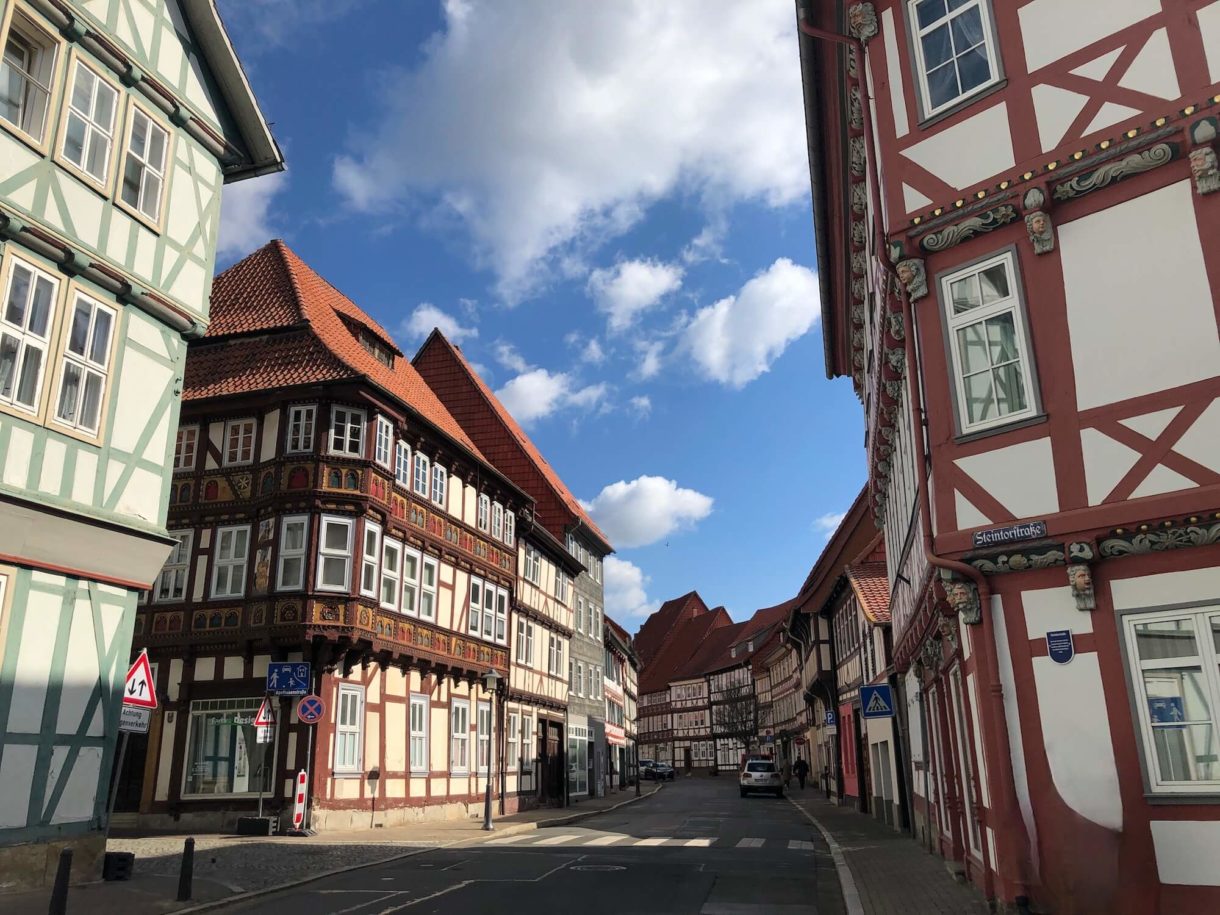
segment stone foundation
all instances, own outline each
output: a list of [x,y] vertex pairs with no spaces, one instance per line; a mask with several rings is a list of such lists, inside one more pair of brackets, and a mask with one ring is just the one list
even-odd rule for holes
[[71,848],[73,852],[71,883],[100,880],[102,862],[105,850],[105,838],[101,832],[91,832],[86,834],[66,839],[58,839],[45,842],[0,846],[0,894],[33,890],[53,885],[58,866],[60,851],[64,848]]

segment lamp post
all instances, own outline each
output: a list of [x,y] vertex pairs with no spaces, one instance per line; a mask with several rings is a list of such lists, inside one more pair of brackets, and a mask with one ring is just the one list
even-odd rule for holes
[[488,763],[486,776],[484,817],[483,830],[488,831],[494,831],[494,826],[492,820],[492,784],[494,768],[494,752],[495,742],[494,738],[495,724],[495,697],[497,686],[502,677],[493,669],[489,669],[483,676],[485,688],[490,695],[488,749]]

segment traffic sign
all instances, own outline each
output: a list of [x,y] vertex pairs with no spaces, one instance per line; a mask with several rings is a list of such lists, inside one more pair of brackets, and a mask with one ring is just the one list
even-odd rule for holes
[[325,716],[325,705],[322,699],[315,695],[307,695],[298,702],[297,709],[297,717],[303,724],[314,725]]
[[793,742],[798,746],[804,746],[806,743],[806,738],[802,737],[796,737]]
[[260,726],[256,728],[256,744],[263,744],[271,743],[273,740],[273,728],[269,726]]
[[150,725],[152,710],[144,707],[122,704],[119,727],[120,732],[147,733]]
[[306,772],[303,768],[297,773],[294,797],[293,816],[292,821],[294,829],[302,829],[305,808],[307,776]]
[[266,691],[272,695],[293,696],[304,696],[310,692],[311,666],[309,662],[273,662],[268,665],[266,684]]
[[825,719],[824,723],[829,726],[836,726],[836,721],[835,712],[831,709],[827,709],[825,713]]
[[148,650],[144,649],[131,666],[126,676],[123,698],[123,705],[152,710],[157,708],[157,703],[154,680],[147,655]]
[[253,721],[254,727],[265,728],[273,727],[276,723],[275,714],[269,698],[264,699]]
[[864,719],[876,718],[886,718],[894,716],[894,704],[890,685],[879,685],[877,686],[864,686],[860,687],[861,715]]

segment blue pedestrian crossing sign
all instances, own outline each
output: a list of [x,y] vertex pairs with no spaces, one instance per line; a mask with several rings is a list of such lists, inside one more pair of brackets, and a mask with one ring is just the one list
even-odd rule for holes
[[861,715],[863,719],[878,718],[894,717],[894,705],[891,687],[887,685],[860,687]]
[[310,693],[311,665],[307,662],[273,662],[268,665],[266,684],[266,690],[269,694],[284,696],[304,696]]

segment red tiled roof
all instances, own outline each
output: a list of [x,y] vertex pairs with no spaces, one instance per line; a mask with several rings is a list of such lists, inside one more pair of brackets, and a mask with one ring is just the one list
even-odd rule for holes
[[847,567],[845,573],[857,598],[863,613],[874,624],[887,624],[891,622],[889,603],[890,598],[887,569],[884,562],[868,562]]
[[[413,359],[413,364],[423,378],[444,397],[452,410],[460,415],[472,435],[480,439],[485,450],[490,451],[494,448],[486,437],[506,433],[534,466],[549,489],[573,520],[578,521],[612,553],[613,548],[605,534],[597,526],[557,473],[507,409],[467,361],[459,348],[450,343],[439,330],[434,330]],[[454,384],[463,384],[468,389],[473,388],[498,421],[500,430],[490,429],[466,403],[459,403]],[[538,493],[530,492],[538,502],[543,524],[551,528],[554,534],[562,539],[565,532],[557,519],[548,517]],[[448,369],[455,364],[461,371],[461,377],[455,377]],[[512,468],[496,463],[512,479]],[[524,480],[514,479],[517,485],[529,491]]]
[[[401,352],[383,328],[300,259],[279,239],[268,243],[216,277],[211,294],[211,322],[204,340],[235,336],[222,347],[200,346],[190,354],[198,366],[187,369],[184,400],[221,396],[274,387],[350,378],[365,378],[390,393],[484,462],[488,461]],[[388,367],[362,346],[344,319],[362,326],[400,356]],[[282,355],[277,348],[284,345],[284,338],[243,337],[295,327],[307,323],[314,342],[295,341]]]
[[732,626],[731,620],[724,609],[709,611],[683,621],[671,638],[666,641],[658,655],[643,666],[640,676],[640,693],[654,692],[666,689],[671,681],[683,678],[677,675],[700,648],[708,633],[715,629]]
[[710,631],[697,651],[692,657],[675,675],[672,679],[679,680],[716,672],[740,663],[741,659],[730,654],[732,645],[739,641],[740,635],[747,623],[737,623],[727,626],[719,627]]
[[625,629],[614,620],[608,616],[603,615],[603,618],[606,624],[614,631],[617,636],[627,644],[631,644],[631,636]]
[[641,660],[641,664],[645,666],[659,653],[670,635],[682,620],[699,613],[708,613],[708,608],[698,593],[692,590],[686,594],[663,603],[661,607],[645,620],[635,637],[636,650]]

